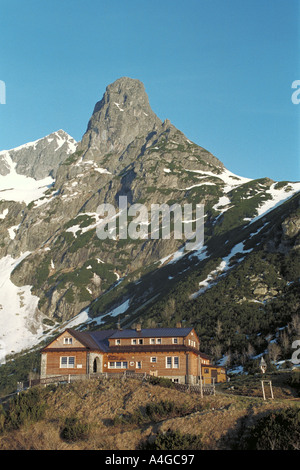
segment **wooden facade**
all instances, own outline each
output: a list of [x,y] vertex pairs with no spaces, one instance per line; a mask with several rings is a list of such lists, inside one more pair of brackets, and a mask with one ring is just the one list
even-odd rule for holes
[[226,381],[226,372],[224,368],[213,366],[208,357],[200,352],[200,343],[194,328],[176,328],[137,329],[117,330],[105,330],[90,332],[81,332],[71,329],[66,330],[46,346],[41,352],[41,378],[70,374],[72,375],[81,374],[106,373],[110,374],[119,373],[125,371],[150,374],[155,376],[168,378],[175,382],[180,383],[194,384],[199,383],[200,377],[208,381],[214,379],[214,383]]

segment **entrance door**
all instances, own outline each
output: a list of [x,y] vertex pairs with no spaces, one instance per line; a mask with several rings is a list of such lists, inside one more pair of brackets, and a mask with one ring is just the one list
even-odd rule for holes
[[100,371],[100,362],[99,357],[96,357],[93,362],[93,373],[101,372]]

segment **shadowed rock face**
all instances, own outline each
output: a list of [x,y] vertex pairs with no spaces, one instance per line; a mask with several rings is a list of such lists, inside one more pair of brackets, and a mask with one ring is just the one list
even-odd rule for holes
[[82,139],[81,148],[86,150],[85,158],[92,158],[96,160],[102,155],[112,153],[118,155],[137,137],[148,133],[153,129],[161,125],[161,121],[151,109],[148,98],[143,83],[137,80],[124,77],[117,80],[107,87],[103,97],[100,101],[96,103],[93,114],[88,124],[87,130]]

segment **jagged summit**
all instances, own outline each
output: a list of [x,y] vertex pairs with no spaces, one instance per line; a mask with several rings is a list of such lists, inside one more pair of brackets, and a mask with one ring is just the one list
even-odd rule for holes
[[13,149],[0,151],[0,175],[6,176],[10,173],[12,168],[19,174],[39,180],[51,176],[55,177],[58,167],[71,153],[75,152],[77,145],[76,141],[68,134],[64,131],[60,129],[38,140],[21,145]]
[[156,127],[161,125],[161,121],[152,110],[149,104],[149,100],[142,82],[138,80],[126,77],[122,77],[111,84],[107,86],[106,90],[101,100],[96,103],[92,116],[88,124],[87,130],[82,139],[81,148],[86,152],[89,157],[97,160],[97,156],[108,154],[110,153],[119,154],[137,137],[149,133]]

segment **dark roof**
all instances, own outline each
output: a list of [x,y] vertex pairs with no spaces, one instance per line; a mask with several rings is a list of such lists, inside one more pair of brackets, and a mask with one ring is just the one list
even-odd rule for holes
[[99,349],[103,351],[107,351],[109,347],[108,339],[116,330],[107,330],[89,331],[77,332],[79,331],[69,329],[68,331],[77,339],[90,349]]
[[151,328],[147,329],[142,329],[138,331],[134,329],[116,330],[110,337],[111,338],[142,338],[140,337],[147,338],[174,337],[185,337],[190,333],[193,328]]
[[[78,331],[74,329],[68,329],[66,330],[85,347],[91,350],[100,350],[107,353],[110,350],[109,345],[109,338],[149,338],[172,337],[184,337],[188,335],[193,328],[151,328],[149,329],[142,329],[138,331],[134,329],[116,330],[117,329],[106,330],[84,331]],[[42,351],[48,347],[54,340],[43,348]]]

